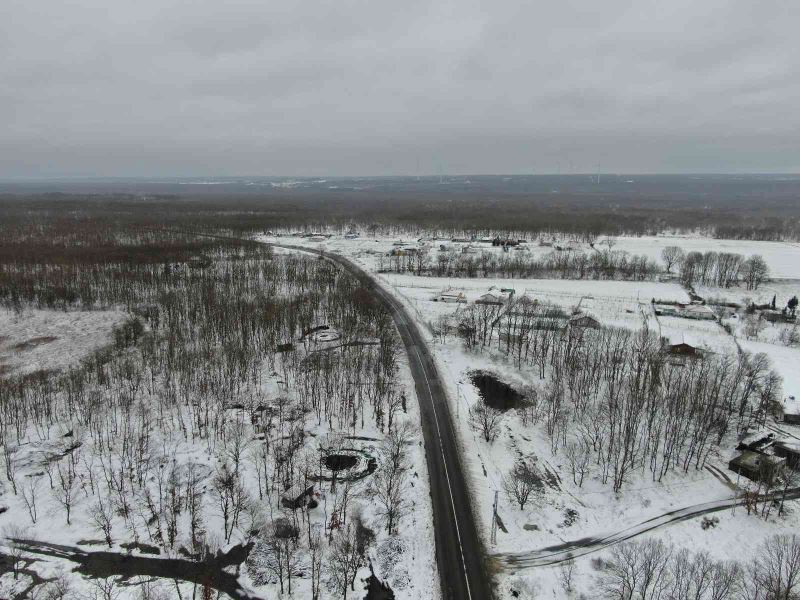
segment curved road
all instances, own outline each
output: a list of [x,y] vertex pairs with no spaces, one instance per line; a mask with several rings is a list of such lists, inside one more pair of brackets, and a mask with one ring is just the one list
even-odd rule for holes
[[342,256],[306,247],[267,242],[258,242],[266,245],[316,254],[337,264],[354,276],[388,308],[398,329],[407,352],[419,402],[423,435],[426,451],[433,511],[436,554],[443,600],[490,600],[492,596],[490,583],[486,573],[483,557],[484,553],[473,518],[467,485],[463,474],[454,430],[444,387],[423,337],[413,319],[402,304],[388,293],[362,268]]
[[[739,497],[703,503],[670,511],[619,531],[601,536],[583,538],[543,548],[538,550],[515,553],[498,553],[493,556],[499,563],[510,570],[515,570],[555,565],[583,555],[595,552],[628,540],[653,530],[672,524],[744,504],[744,498]],[[790,488],[785,495],[785,501],[800,498],[800,488]],[[759,497],[759,503],[768,500],[781,500],[782,491]]]

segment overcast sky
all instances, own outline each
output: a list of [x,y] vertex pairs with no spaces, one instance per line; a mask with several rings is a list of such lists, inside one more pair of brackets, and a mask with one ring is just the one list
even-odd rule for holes
[[599,168],[605,172],[796,172],[800,170],[800,8],[795,0],[549,0],[360,0],[182,0],[2,0],[0,15],[0,178],[54,176],[328,175],[588,172]]

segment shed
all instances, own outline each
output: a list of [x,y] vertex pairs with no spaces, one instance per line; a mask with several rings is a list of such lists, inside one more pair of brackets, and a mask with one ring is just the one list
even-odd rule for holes
[[313,494],[314,489],[314,485],[300,482],[298,482],[286,490],[281,497],[281,504],[285,507],[291,509],[301,508]]
[[754,481],[758,481],[771,471],[776,470],[786,463],[786,459],[782,457],[771,455],[749,450],[745,450],[729,462],[729,469],[745,477]]

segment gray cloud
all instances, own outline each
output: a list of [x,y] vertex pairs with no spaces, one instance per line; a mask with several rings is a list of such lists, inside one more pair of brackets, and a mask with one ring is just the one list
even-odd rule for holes
[[602,170],[640,172],[709,171],[796,171],[800,166],[800,12],[790,0],[563,1],[558,3],[464,0],[389,2],[382,0],[323,2],[139,0],[119,6],[102,1],[5,0],[0,36],[0,177],[80,175],[325,174],[593,171],[600,162]]

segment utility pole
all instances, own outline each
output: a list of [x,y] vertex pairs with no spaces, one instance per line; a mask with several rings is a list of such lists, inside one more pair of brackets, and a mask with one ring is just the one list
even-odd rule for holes
[[495,490],[495,495],[494,500],[492,521],[491,536],[491,542],[493,545],[497,543],[497,514],[498,496],[498,492],[499,491]]

